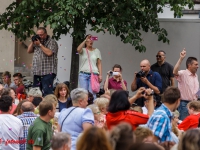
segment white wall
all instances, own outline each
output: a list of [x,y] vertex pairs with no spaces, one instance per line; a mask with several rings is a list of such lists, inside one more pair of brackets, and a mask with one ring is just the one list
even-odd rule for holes
[[[94,43],[94,47],[98,47],[101,52],[102,57],[103,75],[103,82],[106,76],[106,72],[111,69],[114,64],[117,63],[121,65],[123,69],[123,78],[127,81],[129,91],[133,78],[134,72],[140,70],[139,64],[142,59],[148,59],[152,64],[156,62],[156,55],[158,50],[162,50],[166,51],[166,60],[173,65],[178,61],[179,55],[183,48],[186,48],[187,52],[187,56],[194,56],[199,58],[200,52],[199,54],[200,47],[199,43],[200,39],[200,20],[173,19],[159,19],[161,26],[168,30],[168,37],[170,40],[170,44],[163,43],[157,41],[157,36],[151,33],[143,33],[143,37],[144,41],[143,43],[147,49],[146,53],[140,53],[134,49],[134,47],[129,44],[125,44],[121,42],[120,38],[113,35],[109,35],[109,33],[98,33],[90,32],[86,32],[98,37],[98,41]],[[68,37],[63,36],[58,42],[62,44],[60,47],[59,52],[58,79],[62,81],[69,80],[70,69],[71,45],[72,39]],[[185,69],[185,59],[181,65],[181,69]],[[68,71],[62,71],[64,66]],[[62,56],[63,56],[67,59],[64,61]],[[63,68],[59,68],[60,66]],[[64,48],[67,47],[67,49]]]

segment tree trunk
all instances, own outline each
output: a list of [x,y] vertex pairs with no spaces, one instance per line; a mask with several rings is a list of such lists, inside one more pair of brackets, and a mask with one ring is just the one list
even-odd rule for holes
[[74,20],[74,30],[72,35],[73,35],[72,51],[71,58],[71,64],[70,81],[70,90],[72,90],[78,87],[78,83],[79,67],[79,56],[77,52],[77,48],[79,45],[84,39],[84,37],[86,32],[85,28],[86,30],[86,23],[82,18],[76,17]]

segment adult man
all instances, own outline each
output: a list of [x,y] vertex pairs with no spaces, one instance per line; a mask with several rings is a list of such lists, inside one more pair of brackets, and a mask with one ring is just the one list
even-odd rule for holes
[[[104,90],[106,91],[108,89],[123,90],[127,90],[127,83],[122,77],[122,67],[120,65],[116,64],[113,67],[113,69],[107,72],[106,80],[104,84]],[[109,79],[110,76],[111,76],[113,77]],[[115,73],[117,74],[114,74]]]
[[[131,85],[131,90],[134,91],[141,87],[150,88],[154,91],[156,98],[157,102],[157,106],[159,106],[160,100],[159,94],[161,93],[162,89],[162,81],[161,77],[158,72],[153,72],[150,68],[150,62],[146,59],[141,61],[140,66],[143,75],[141,76],[143,77],[136,77],[136,72],[134,78],[134,79]],[[139,98],[135,103],[140,106],[143,107],[144,105],[144,98]]]
[[11,73],[7,71],[5,71],[2,75],[3,82],[4,86],[4,88],[10,88],[8,87],[15,89],[16,89],[16,85],[12,82],[11,81]]
[[43,93],[43,96],[45,96],[49,94],[53,94],[53,81],[56,76],[57,72],[57,60],[58,46],[57,42],[50,37],[47,33],[46,29],[43,27],[39,27],[37,30],[37,35],[41,38],[34,41],[32,41],[28,48],[27,52],[30,53],[34,53],[33,56],[33,64],[32,62],[33,67],[32,69],[34,77],[33,86],[36,87],[40,87],[40,89]]
[[0,141],[1,149],[4,150],[19,150],[19,143],[25,143],[25,140],[22,140],[23,134],[23,126],[21,120],[10,114],[10,112],[12,108],[12,97],[5,95],[0,98],[0,108],[1,112],[0,119]]
[[172,112],[176,110],[178,107],[180,103],[180,92],[178,88],[174,87],[168,87],[163,94],[163,103],[152,115],[147,123],[147,127],[153,132],[154,136],[154,141],[156,142],[160,141],[161,142],[169,141],[173,141],[171,134],[172,130],[171,120],[173,116]]
[[161,50],[159,51],[158,52],[156,56],[157,60],[157,62],[151,66],[151,70],[155,72],[157,72],[161,75],[162,81],[162,92],[164,92],[167,87],[170,86],[174,86],[174,82],[173,67],[172,65],[165,61],[165,53],[166,55],[165,51]]
[[[21,106],[21,110],[22,114],[17,116],[17,119],[18,117],[21,121],[23,125],[23,134],[24,132],[23,138],[26,139],[27,139],[28,131],[29,126],[30,126],[37,117],[37,115],[33,113],[34,109],[34,107],[32,103],[28,101],[24,101],[26,102],[23,102]],[[20,150],[26,150],[26,143],[22,143],[21,145],[20,143]]]
[[53,150],[70,150],[71,148],[71,138],[69,134],[67,133],[66,133],[59,132],[55,134],[52,139],[52,143],[51,146]]
[[178,110],[180,114],[179,119],[182,120],[186,118],[189,114],[188,115],[187,105],[190,101],[197,100],[197,96],[196,94],[199,89],[199,84],[198,77],[196,73],[198,68],[198,62],[197,58],[193,57],[188,57],[188,59],[186,61],[186,65],[187,69],[178,71],[180,67],[182,61],[185,57],[186,56],[186,52],[184,48],[183,50],[180,54],[180,57],[174,68],[173,72],[178,82],[178,86],[181,93],[181,102],[179,107]]
[[17,98],[20,99],[18,100],[25,99],[26,98],[25,91],[25,87],[22,81],[23,78],[21,73],[15,73],[13,76],[15,85],[17,86],[16,91]]
[[53,102],[48,100],[43,100],[39,105],[39,111],[40,117],[36,118],[34,122],[30,126],[28,131],[27,142],[26,150],[30,150],[34,149],[41,150],[45,150],[50,149],[51,143],[52,142],[50,142],[53,135],[52,125],[50,122],[51,119],[54,118],[55,112],[56,112],[56,108],[55,104],[51,103]]

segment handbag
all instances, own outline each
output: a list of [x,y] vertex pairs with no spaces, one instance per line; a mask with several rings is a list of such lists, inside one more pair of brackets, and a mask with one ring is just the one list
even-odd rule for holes
[[91,84],[91,88],[94,93],[98,93],[100,89],[100,84],[98,79],[98,75],[95,75],[92,71],[91,62],[90,61],[90,57],[87,49],[86,49],[88,57],[90,69],[91,75],[90,80],[91,78],[90,82]]

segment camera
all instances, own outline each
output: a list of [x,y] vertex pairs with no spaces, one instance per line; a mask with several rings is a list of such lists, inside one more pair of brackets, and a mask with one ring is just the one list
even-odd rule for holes
[[111,71],[110,74],[111,76],[118,75],[119,75],[119,72],[115,72]]
[[40,42],[41,39],[39,35],[36,35],[32,36],[31,40],[32,38],[32,42],[39,40]]
[[145,72],[141,70],[142,71],[139,71],[136,75],[137,78],[145,77]]

